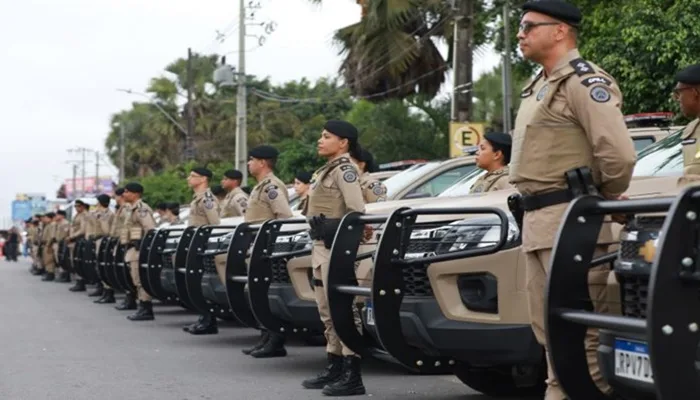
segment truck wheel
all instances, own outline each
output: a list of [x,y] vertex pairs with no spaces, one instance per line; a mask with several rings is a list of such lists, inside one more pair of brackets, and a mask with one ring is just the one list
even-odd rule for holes
[[512,373],[512,367],[494,368],[487,369],[462,366],[455,369],[455,375],[467,386],[488,396],[497,397],[513,396],[517,397],[526,396],[539,396],[541,399],[545,390],[545,385],[544,381],[545,377],[542,373],[544,368],[538,368],[532,384],[528,385],[516,385],[516,380]]

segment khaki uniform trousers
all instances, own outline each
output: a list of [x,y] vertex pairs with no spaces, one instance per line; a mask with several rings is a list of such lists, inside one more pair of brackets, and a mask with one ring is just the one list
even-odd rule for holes
[[33,244],[32,243],[31,252],[31,257],[34,264],[38,267],[40,267],[42,263],[38,256],[38,251],[39,245]]
[[43,252],[42,257],[42,263],[47,272],[51,273],[55,273],[56,268],[56,264],[53,249],[51,245],[46,245]]
[[221,282],[225,287],[226,283],[226,272],[227,254],[219,254],[214,257],[215,264],[216,270]]
[[[334,355],[351,356],[359,356],[346,346],[342,342],[337,335],[333,325],[330,313],[327,293],[328,287],[328,273],[330,258],[330,250],[324,247],[323,241],[314,241],[312,252],[312,258],[313,278],[322,281],[323,287],[314,287],[314,291],[317,305],[321,320],[325,327],[324,334],[327,342],[326,351]],[[357,308],[353,306],[354,320],[355,324],[359,332],[362,332],[362,322]]]
[[125,262],[128,263],[132,280],[137,289],[138,300],[146,302],[152,300],[151,296],[145,291],[143,287],[140,279],[139,268],[139,252],[136,248],[132,247],[127,250],[125,257]]
[[[526,261],[526,270],[529,310],[532,328],[538,342],[546,347],[546,341],[544,321],[545,305],[545,291],[553,249],[542,249],[525,253]],[[606,313],[619,312],[619,305],[609,301],[607,282],[610,270],[606,264],[591,269],[589,273],[589,293],[595,311],[599,313]],[[598,329],[590,329],[586,333],[585,346],[590,374],[597,386],[604,392],[610,392],[611,389],[603,377],[598,364],[597,353],[599,342]],[[547,353],[548,376],[545,400],[566,400],[567,397],[560,385],[552,369],[548,351]],[[594,258],[607,253],[607,246],[598,246],[594,254]]]

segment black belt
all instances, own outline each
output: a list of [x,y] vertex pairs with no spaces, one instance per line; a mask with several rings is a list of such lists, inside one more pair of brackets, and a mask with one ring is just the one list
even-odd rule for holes
[[532,211],[555,205],[566,203],[572,201],[574,197],[570,190],[566,189],[541,194],[522,196],[522,206],[524,211]]
[[323,287],[323,283],[322,280],[313,278],[313,285],[316,287]]

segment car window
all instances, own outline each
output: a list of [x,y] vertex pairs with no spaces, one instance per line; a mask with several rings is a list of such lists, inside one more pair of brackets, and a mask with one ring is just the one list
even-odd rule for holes
[[671,176],[682,175],[683,169],[683,162],[681,138],[682,129],[666,137],[647,147],[638,154],[638,158],[634,169],[633,176]]
[[383,182],[387,190],[387,197],[392,199],[395,194],[399,192],[412,182],[416,180],[421,176],[437,168],[442,163],[438,161],[431,162],[407,169],[398,173],[387,179]]
[[468,174],[438,195],[437,197],[457,197],[469,195],[470,189],[482,175],[486,174],[486,170],[475,168],[472,172]]
[[407,196],[418,194],[429,194],[429,197],[433,197],[437,196],[450,187],[456,182],[476,169],[476,164],[470,164],[468,165],[463,165],[443,172],[417,187],[407,194]]
[[654,138],[652,137],[636,137],[638,138],[633,138],[634,148],[635,146],[635,151],[638,153],[650,145],[654,143]]

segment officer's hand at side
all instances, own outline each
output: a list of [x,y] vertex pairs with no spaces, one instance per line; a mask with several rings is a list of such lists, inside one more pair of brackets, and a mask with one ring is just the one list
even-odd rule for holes
[[[612,216],[611,214],[611,219],[615,222],[623,225],[627,223],[628,221],[628,217],[630,216],[623,214],[613,214]],[[625,194],[622,194],[615,199],[617,200],[629,200],[629,196]]]

